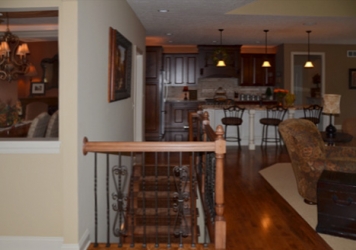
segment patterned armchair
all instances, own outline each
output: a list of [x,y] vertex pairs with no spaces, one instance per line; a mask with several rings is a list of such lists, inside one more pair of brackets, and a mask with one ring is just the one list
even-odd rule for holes
[[316,190],[317,186],[317,182],[323,170],[328,170],[332,171],[356,173],[356,148],[352,147],[326,146],[322,139],[321,135],[314,123],[310,121],[301,119],[288,119],[279,124],[279,130],[287,148],[291,161],[297,184],[299,194],[303,197],[305,202],[309,204],[315,204],[317,200]]
[[356,117],[350,117],[345,119],[344,119],[342,123],[342,131],[349,134],[353,136],[353,138],[351,142],[347,143],[340,144],[340,145],[345,146],[349,146],[356,147]]

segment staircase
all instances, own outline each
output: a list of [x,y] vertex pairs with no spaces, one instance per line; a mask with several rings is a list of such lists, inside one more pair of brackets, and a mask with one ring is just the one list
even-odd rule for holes
[[[94,153],[94,229],[92,233],[93,241],[87,249],[180,249],[207,249],[226,250],[226,222],[224,216],[224,191],[223,179],[224,157],[226,150],[226,143],[223,137],[224,132],[221,125],[215,131],[210,127],[207,112],[189,113],[190,130],[193,130],[192,118],[199,120],[196,136],[190,131],[190,142],[89,142],[88,138],[83,138],[83,154]],[[201,228],[204,243],[198,244],[197,213],[196,208],[197,193],[202,194],[202,205],[204,213],[204,224]],[[125,190],[126,176],[130,176],[128,195]],[[98,177],[98,171],[106,172],[106,181]],[[116,158],[117,164],[110,171],[111,158]],[[110,190],[110,182],[113,178],[115,188],[114,192]],[[117,237],[114,242],[110,240],[112,232]],[[98,219],[106,214],[106,222]],[[115,212],[114,219],[110,216],[112,208]],[[105,203],[99,201],[100,197],[104,197]],[[145,157],[150,154],[154,154],[150,159]],[[103,154],[107,157],[97,157]],[[112,204],[112,198],[117,202]],[[193,141],[194,137],[199,141]]]
[[126,236],[123,243],[142,243],[169,244],[196,244],[198,241],[198,228],[196,224],[197,218],[196,200],[197,198],[195,187],[195,173],[191,174],[191,170],[189,165],[183,165],[175,164],[171,166],[158,165],[152,164],[153,165],[135,166],[131,180],[131,189],[133,193],[128,196],[128,207],[125,220]]

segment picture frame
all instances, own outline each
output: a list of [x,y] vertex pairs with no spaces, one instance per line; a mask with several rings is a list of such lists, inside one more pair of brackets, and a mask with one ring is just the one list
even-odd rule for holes
[[45,93],[45,82],[31,82],[30,89],[30,95],[44,95]]
[[356,89],[356,68],[352,68],[354,69],[349,69],[349,89]]
[[130,98],[131,94],[131,76],[132,54],[132,43],[116,30],[110,27],[109,32],[109,69],[108,92],[108,101],[112,102],[128,98]]

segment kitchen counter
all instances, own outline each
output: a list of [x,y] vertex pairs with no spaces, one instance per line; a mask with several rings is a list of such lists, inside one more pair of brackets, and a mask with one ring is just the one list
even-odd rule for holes
[[[262,132],[262,126],[259,121],[261,118],[265,117],[265,106],[253,105],[240,105],[246,108],[242,118],[243,122],[240,126],[240,131],[241,145],[248,145],[250,150],[255,150],[256,144],[261,144]],[[223,106],[217,105],[203,105],[203,111],[208,112],[211,127],[215,130],[217,126],[222,124],[221,120],[224,116]],[[304,116],[303,109],[302,105],[297,107],[289,108],[287,113],[285,119],[300,118]],[[237,130],[230,127],[227,132],[227,137],[236,137]],[[230,142],[226,141],[227,146],[232,145],[237,145],[237,142]],[[270,132],[274,132],[274,128],[270,126],[269,128]]]

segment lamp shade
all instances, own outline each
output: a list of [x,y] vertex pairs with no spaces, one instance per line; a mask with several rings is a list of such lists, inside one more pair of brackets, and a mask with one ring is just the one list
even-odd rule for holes
[[328,114],[340,114],[340,105],[341,95],[333,94],[325,94],[323,98],[323,113]]
[[31,63],[30,63],[26,70],[25,75],[26,76],[30,77],[37,76],[37,71],[35,66]]
[[266,61],[263,62],[262,67],[271,67],[271,66],[270,62],[266,60]]
[[307,60],[304,66],[304,68],[313,68],[314,66],[312,62],[308,60],[308,62]]
[[1,51],[8,52],[10,52],[10,48],[7,42],[6,41],[2,41],[1,44]]
[[225,67],[226,65],[224,61],[223,60],[219,60],[216,66],[219,67]]

